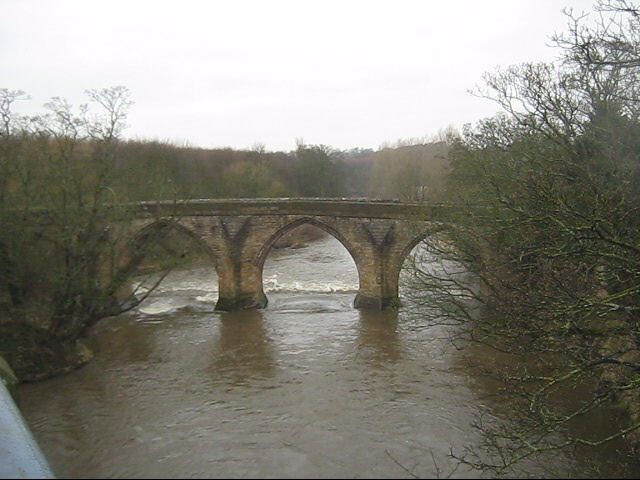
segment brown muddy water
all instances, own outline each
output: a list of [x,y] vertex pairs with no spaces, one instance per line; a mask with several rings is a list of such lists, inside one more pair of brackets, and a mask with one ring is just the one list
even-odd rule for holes
[[[200,266],[172,274],[141,308],[99,324],[91,338],[97,357],[87,366],[66,376],[20,387],[21,407],[57,477],[181,477],[269,477],[380,478],[454,476],[480,476],[456,464],[448,454],[481,441],[470,425],[476,414],[488,407],[483,400],[486,392],[461,353],[450,347],[443,330],[422,328],[420,320],[405,309],[381,313],[354,310],[351,305],[357,289],[356,267],[341,244],[329,237],[301,249],[272,251],[264,270],[265,289],[270,303],[265,310],[234,313],[214,312],[218,284],[213,268]],[[523,466],[518,476],[545,474],[551,465],[562,475],[591,476],[583,459],[558,454]],[[588,464],[607,465],[607,459],[589,458]]]

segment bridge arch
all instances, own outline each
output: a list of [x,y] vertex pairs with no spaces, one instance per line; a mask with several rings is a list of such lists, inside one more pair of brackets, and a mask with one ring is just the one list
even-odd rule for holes
[[337,229],[324,222],[313,217],[304,217],[291,221],[282,227],[269,237],[260,250],[258,257],[257,262],[260,267],[261,272],[266,259],[274,244],[285,235],[295,229],[303,225],[311,225],[316,227],[331,235],[342,244],[349,253],[356,264],[358,255],[357,251],[351,244],[347,238]]
[[416,246],[417,246],[434,233],[427,231],[423,231],[416,234],[416,236],[409,241],[400,252],[399,257],[399,261],[401,267],[402,265]]
[[390,272],[394,277],[395,282],[399,285],[399,279],[400,273],[405,262],[413,250],[429,236],[430,232],[420,232],[408,242],[403,247],[399,252],[398,255],[391,258],[391,265]]
[[407,229],[404,236],[403,241],[399,241],[399,248],[393,253],[389,257],[387,261],[386,270],[390,283],[395,285],[395,295],[399,297],[399,293],[400,275],[405,263],[415,248],[428,238],[437,234],[441,229],[441,225],[434,223],[429,224],[424,224],[420,227]]
[[261,280],[263,277],[264,267],[266,260],[274,245],[278,240],[288,233],[303,225],[312,225],[327,233],[337,240],[348,252],[356,267],[359,284],[362,284],[362,275],[359,262],[360,258],[357,250],[342,232],[327,223],[313,217],[304,217],[293,220],[279,229],[268,238],[260,250],[257,257],[257,264],[259,268],[259,273]]
[[[162,218],[151,222],[145,225],[136,232],[134,234],[128,248],[130,252],[136,252],[132,255],[142,254],[145,246],[150,242],[158,244],[164,248],[168,253],[177,255],[181,252],[172,252],[161,243],[166,237],[167,233],[173,231],[193,242],[199,249],[209,257],[217,273],[219,273],[219,259],[205,239],[186,226],[173,219]],[[141,255],[138,263],[144,260],[144,255]]]

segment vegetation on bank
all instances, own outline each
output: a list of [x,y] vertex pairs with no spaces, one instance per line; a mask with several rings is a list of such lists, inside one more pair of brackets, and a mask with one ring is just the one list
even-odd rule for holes
[[87,106],[75,110],[64,100],[55,97],[46,107],[46,113],[35,117],[18,116],[12,111],[13,104],[24,96],[21,92],[0,90],[0,264],[0,352],[14,368],[20,379],[39,379],[74,367],[87,361],[89,354],[77,341],[98,319],[123,311],[133,300],[128,284],[129,276],[141,259],[126,251],[144,251],[125,248],[133,238],[125,227],[112,226],[112,215],[128,215],[124,209],[111,207],[117,197],[113,187],[119,181],[115,166],[118,142],[130,101],[126,89],[115,88],[87,92],[94,110]]
[[[445,260],[448,272],[417,270],[426,314],[435,323],[456,324],[459,338],[488,345],[503,359],[489,374],[501,385],[500,400],[512,406],[508,424],[482,419],[477,423],[486,443],[460,457],[472,467],[502,473],[526,458],[556,449],[597,448],[628,438],[638,451],[640,423],[640,160],[640,9],[628,1],[600,1],[592,16],[571,18],[569,32],[554,38],[563,58],[555,64],[520,64],[488,75],[479,94],[496,102],[503,112],[466,128],[453,147],[447,199],[468,207],[444,232],[456,248],[429,240],[425,246]],[[595,436],[579,428],[604,409],[626,408],[626,420]],[[583,399],[570,404],[560,400],[578,389]],[[631,453],[630,464],[638,460]]]

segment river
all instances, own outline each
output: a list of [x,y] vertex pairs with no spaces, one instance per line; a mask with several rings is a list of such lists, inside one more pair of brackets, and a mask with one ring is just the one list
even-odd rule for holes
[[[58,477],[236,477],[353,477],[382,478],[480,475],[457,465],[449,456],[450,449],[460,453],[465,446],[479,444],[479,436],[470,426],[476,414],[485,408],[483,386],[466,364],[463,355],[449,345],[442,330],[422,328],[420,319],[401,308],[398,312],[366,312],[351,308],[357,288],[357,272],[348,252],[330,236],[303,248],[272,251],[265,266],[264,277],[269,304],[265,310],[230,313],[214,312],[217,284],[214,269],[200,265],[173,273],[144,305],[129,313],[102,321],[89,338],[97,356],[89,365],[68,375],[20,387],[20,405],[52,467]],[[555,453],[551,462],[564,473],[584,474],[580,460]],[[524,466],[518,475],[541,474],[549,464],[549,459]]]

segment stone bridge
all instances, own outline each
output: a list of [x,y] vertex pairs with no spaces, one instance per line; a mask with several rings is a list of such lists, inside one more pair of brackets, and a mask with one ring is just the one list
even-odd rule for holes
[[359,289],[353,305],[357,308],[383,309],[398,305],[399,275],[403,262],[410,251],[446,213],[447,207],[423,204],[343,199],[259,199],[255,200],[194,200],[175,203],[164,202],[158,203],[145,202],[137,205],[136,221],[139,231],[138,238],[142,240],[165,229],[178,229],[203,244],[212,256],[219,280],[219,296],[216,309],[227,310],[262,308],[268,304],[263,289],[263,267],[269,252],[276,241],[288,232],[303,224],[311,224],[334,236],[350,253],[357,268],[359,280]]

